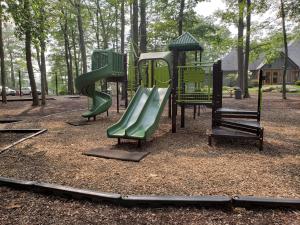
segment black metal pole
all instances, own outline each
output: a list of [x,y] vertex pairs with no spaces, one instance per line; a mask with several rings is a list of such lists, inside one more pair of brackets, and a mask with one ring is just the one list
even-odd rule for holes
[[58,77],[56,72],[55,76],[56,90],[56,96],[58,96]]
[[128,106],[128,83],[127,74],[128,76],[127,71],[127,54],[125,54],[124,57],[124,72],[125,70],[124,78],[125,86],[124,84],[125,88],[125,108],[129,107]]
[[172,71],[173,69],[173,73],[172,82],[173,80],[172,87],[172,133],[176,133],[176,123],[177,105],[176,101],[177,95],[178,77],[178,71],[177,67],[178,63],[178,51],[173,51],[173,66]]
[[222,107],[222,95],[223,77],[223,73],[221,67],[221,60],[220,60],[213,64],[213,90],[212,109],[212,128],[216,127],[217,126],[217,122],[219,118],[217,118],[216,110]]
[[262,87],[264,78],[263,75],[263,70],[260,70],[259,75],[259,83],[258,98],[258,103],[257,110],[258,116],[257,114],[257,119],[258,123],[260,121],[261,113],[261,108],[262,92]]
[[116,84],[117,94],[117,113],[119,113],[119,83],[117,80]]
[[168,117],[171,118],[172,116],[172,110],[171,112],[172,104],[172,95],[169,96],[168,107]]
[[185,126],[185,104],[182,104],[181,107],[181,128],[184,128]]
[[18,73],[19,79],[19,95],[22,96],[22,90],[21,92],[22,88],[22,83],[21,76],[21,72],[20,69]]
[[151,60],[151,87],[155,86],[154,85],[154,60]]

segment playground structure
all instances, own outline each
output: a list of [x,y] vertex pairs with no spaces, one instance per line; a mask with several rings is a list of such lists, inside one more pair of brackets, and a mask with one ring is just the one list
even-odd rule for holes
[[[177,109],[179,105],[181,109],[181,127],[185,128],[185,109],[191,106],[194,108],[194,118],[195,118],[197,107],[204,106],[212,107],[212,130],[209,134],[209,143],[211,146],[212,137],[236,137],[241,138],[256,139],[260,141],[260,148],[262,151],[263,137],[263,129],[260,124],[262,73],[260,77],[259,88],[259,98],[257,111],[246,111],[222,108],[223,84],[223,74],[221,68],[221,61],[214,63],[202,62],[202,53],[204,49],[198,41],[189,33],[185,33],[170,43],[168,47],[170,51],[164,52],[158,52],[142,53],[139,58],[137,67],[132,67],[133,57],[129,57],[128,78],[127,75],[127,61],[125,55],[113,52],[112,50],[94,50],[92,57],[92,71],[79,77],[76,81],[76,86],[79,91],[93,100],[91,109],[82,115],[88,119],[104,112],[108,110],[112,104],[112,97],[103,91],[98,92],[95,88],[95,82],[104,79],[107,81],[117,82],[117,110],[119,113],[118,82],[125,82],[126,93],[125,106],[127,109],[119,121],[107,129],[107,136],[110,138],[117,138],[119,143],[124,139],[131,139],[138,140],[138,145],[141,146],[141,141],[149,139],[152,136],[159,124],[159,121],[167,101],[169,106],[168,114],[172,119],[172,133],[176,133],[176,125]],[[127,93],[129,90],[131,98],[130,103],[127,108]]]
[[89,72],[80,76],[75,80],[75,84],[77,89],[80,93],[89,97],[92,99],[92,104],[89,111],[85,112],[82,116],[89,119],[92,117],[96,120],[96,116],[104,112],[108,111],[112,104],[112,99],[110,95],[103,90],[98,92],[96,89],[95,82],[105,79],[107,83],[108,82],[117,82],[117,109],[119,112],[119,103],[118,99],[119,95],[118,90],[119,92],[118,83],[121,82],[125,82],[127,84],[126,80],[127,78],[127,71],[125,62],[126,60],[126,56],[122,54],[114,52],[111,50],[95,50],[92,55],[92,71]]

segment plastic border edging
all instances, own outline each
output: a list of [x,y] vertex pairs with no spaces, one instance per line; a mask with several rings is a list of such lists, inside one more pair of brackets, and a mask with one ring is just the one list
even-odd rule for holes
[[126,206],[141,206],[150,207],[173,206],[181,206],[179,207],[188,206],[200,207],[223,208],[233,208],[238,207],[255,209],[259,208],[268,209],[280,208],[287,209],[296,209],[300,210],[300,199],[282,198],[261,197],[247,196],[237,196],[233,197],[223,196],[167,196],[145,195],[131,195],[123,196],[117,193],[113,193],[101,192],[84,189],[75,188],[66,186],[22,180],[12,178],[0,177],[0,186],[5,186],[11,188],[49,195],[59,196],[61,197],[100,202],[106,202]]

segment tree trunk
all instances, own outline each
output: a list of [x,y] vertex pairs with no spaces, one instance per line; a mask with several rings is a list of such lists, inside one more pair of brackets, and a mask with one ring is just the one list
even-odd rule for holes
[[125,0],[122,0],[121,5],[121,53],[124,54],[125,48]]
[[[31,89],[32,96],[33,100],[32,106],[38,106],[39,104],[39,99],[37,91],[36,85],[33,68],[32,63],[31,43],[32,38],[31,33],[31,29],[29,28],[28,27],[25,33],[25,45],[26,57],[26,61],[28,73]],[[26,1],[25,1],[25,2],[29,3]]]
[[239,6],[239,10],[238,29],[238,41],[237,48],[238,66],[238,80],[239,86],[242,92],[242,97],[244,93],[244,81],[243,77],[244,77],[243,67],[244,63],[243,44],[243,38],[244,24],[243,20],[244,14],[244,6],[245,0],[239,0],[238,2]]
[[109,48],[108,47],[108,36],[107,31],[103,17],[103,16],[99,3],[97,6],[98,13],[99,11],[100,20],[102,31],[103,47],[105,49]]
[[246,30],[246,35],[245,52],[244,70],[244,98],[248,98],[250,97],[248,87],[248,71],[249,63],[250,45],[251,25],[251,0],[247,0],[247,16],[246,21],[247,19]]
[[40,41],[41,53],[41,85],[41,94],[42,100],[41,104],[44,105],[46,105],[46,62],[45,57],[46,45],[44,40],[42,40]]
[[71,32],[72,34],[71,36],[72,40],[73,56],[74,56],[75,72],[76,79],[79,75],[79,68],[77,54],[76,43],[76,39],[74,30],[73,28]]
[[[120,11],[121,15],[121,53],[124,54],[125,50],[125,0],[122,0],[121,3],[121,13]],[[126,90],[127,92],[125,82],[122,82],[122,91],[121,95],[122,100],[124,100],[126,96]]]
[[[68,89],[69,91],[70,89],[69,94],[74,95],[74,88],[73,73],[73,60],[72,56],[70,43],[68,43],[68,50],[69,60],[70,72],[70,76],[68,76]],[[68,38],[69,40],[69,37]]]
[[285,11],[284,0],[281,0],[281,8],[282,26],[283,38],[284,44],[284,48],[285,52],[284,57],[284,66],[283,70],[282,85],[282,97],[283,99],[287,99],[286,94],[286,78],[288,63],[288,50],[287,37],[285,21]]
[[[43,71],[41,62],[41,58],[42,56],[40,54],[40,47],[42,48],[41,46],[42,44],[40,40],[40,46],[36,45],[35,46],[36,51],[37,55],[37,60],[39,68],[41,75],[41,84],[42,86],[42,81]],[[45,75],[44,83],[44,87],[45,91],[44,95],[48,94],[48,85],[46,76],[46,72],[45,71],[44,77]],[[45,105],[45,103],[43,103],[43,92],[41,89],[42,95],[42,105]],[[45,59],[45,50],[44,48],[44,54],[43,52],[44,56],[44,61]],[[44,46],[45,48],[45,43],[43,44]],[[46,62],[43,63],[46,65]],[[45,42],[44,40],[43,42]],[[46,67],[45,70],[46,71]]]
[[185,0],[181,0],[180,3],[179,17],[178,20],[178,32],[179,36],[182,35],[183,31],[183,27],[184,15],[185,4]]
[[12,52],[9,52],[10,60],[10,65],[11,79],[12,88],[15,89],[15,85],[16,87],[15,82],[14,67]]
[[79,35],[79,39],[81,55],[83,71],[84,74],[88,73],[87,72],[87,65],[86,50],[84,36],[83,26],[82,22],[81,9],[81,4],[80,0],[76,0],[75,6],[77,11],[77,19]]
[[140,0],[140,49],[142,53],[148,52],[147,51],[147,36],[146,19],[146,0]]
[[115,6],[115,49],[118,53],[119,49],[118,45],[119,47],[118,38],[119,40],[118,31],[118,20],[119,16],[118,13],[119,15],[118,6],[118,1]]
[[[183,34],[183,30],[184,14],[185,4],[185,0],[181,0],[180,3],[180,7],[178,21],[178,32],[179,36]],[[186,56],[185,52],[181,52],[179,55],[179,65],[183,66],[184,64],[185,66],[185,60]]]
[[39,70],[41,71],[41,65],[40,50],[40,45],[39,47],[37,43],[35,43],[36,55],[36,59],[38,63]]
[[70,46],[69,41],[68,32],[67,34],[68,26],[67,19],[65,14],[66,13],[62,12],[64,15],[64,26],[62,26],[63,30],[64,39],[65,57],[65,59],[67,67],[68,86],[68,94],[72,95],[73,93],[74,95],[73,79],[72,68],[70,56],[69,51]]
[[139,84],[139,79],[137,67],[138,61],[138,53],[139,55],[138,46],[138,39],[139,41],[138,32],[139,32],[138,27],[138,0],[133,0],[132,7],[132,39],[134,54],[134,63],[136,79],[136,88]]
[[1,77],[2,93],[1,91],[2,99],[2,103],[7,103],[6,92],[6,88],[5,90],[6,84],[6,73],[5,68],[4,51],[3,41],[2,26],[2,19],[3,15],[2,6],[0,8],[0,51],[1,69]]

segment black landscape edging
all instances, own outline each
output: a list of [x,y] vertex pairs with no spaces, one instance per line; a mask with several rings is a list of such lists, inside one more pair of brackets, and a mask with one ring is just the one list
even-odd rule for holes
[[41,183],[33,181],[27,181],[10,178],[0,177],[0,186],[5,186],[21,190],[27,190],[33,192],[38,193],[82,200],[89,200],[99,202],[107,202],[127,206],[144,206],[148,207],[169,206],[188,206],[201,207],[224,208],[233,208],[238,207],[255,209],[259,208],[268,209],[280,208],[289,209],[300,209],[300,199],[271,198],[267,198],[247,196],[236,196],[232,198],[225,196],[165,196],[143,195],[135,195],[123,196],[119,194],[94,191],[46,183]]
[[88,200],[97,201],[117,202],[121,199],[121,195],[120,194],[101,192],[93,191],[85,189],[74,188],[72,187],[53,184],[45,183],[40,183],[38,182],[34,184],[34,191],[39,193],[43,193],[49,195],[54,195],[62,197],[71,198],[82,200]]
[[261,197],[249,196],[236,196],[232,198],[234,207],[254,208],[285,208],[300,209],[300,199],[282,198]]
[[4,153],[6,151],[12,147],[20,143],[32,138],[41,134],[47,131],[47,129],[0,129],[0,133],[10,133],[8,132],[15,133],[33,133],[33,134],[26,137],[20,139],[5,147],[1,149],[0,150],[0,154]]
[[[34,100],[31,98],[27,98],[29,97],[25,98],[27,97],[23,98],[19,98],[7,99],[7,102],[26,102]],[[49,98],[46,98],[46,100],[56,100],[56,98],[51,97],[47,97]],[[42,100],[40,97],[39,100]],[[1,102],[3,100],[1,99],[0,99]]]
[[0,118],[0,124],[1,124],[16,123],[22,121],[22,119],[16,118]]
[[30,181],[20,180],[12,178],[1,177],[0,175],[0,186],[6,186],[17,189],[24,190],[30,190],[34,187],[32,186],[36,183],[34,181]]
[[168,206],[192,206],[204,207],[227,208],[231,208],[232,206],[232,200],[230,197],[222,196],[165,196],[145,195],[131,195],[127,196],[122,196],[123,203],[129,206],[149,206],[153,207]]

